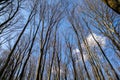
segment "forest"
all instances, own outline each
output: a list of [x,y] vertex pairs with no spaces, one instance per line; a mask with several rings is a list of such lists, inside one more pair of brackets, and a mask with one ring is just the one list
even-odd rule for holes
[[0,0],[0,80],[120,80],[120,0]]

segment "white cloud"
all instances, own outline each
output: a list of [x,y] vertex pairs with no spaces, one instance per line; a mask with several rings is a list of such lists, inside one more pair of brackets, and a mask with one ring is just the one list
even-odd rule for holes
[[[82,61],[82,56],[81,58],[80,50],[76,48],[76,49],[73,50],[73,55],[75,59],[76,62]],[[83,52],[83,56],[85,62],[86,61],[88,60],[88,55]]]
[[[84,61],[86,62],[88,59],[88,55],[87,54],[83,54]],[[82,57],[80,56],[79,55],[78,60],[75,61],[77,62],[82,61]]]
[[94,32],[93,34],[94,38],[93,38],[91,34],[87,36],[89,37],[86,38],[89,46],[93,47],[98,46],[95,40],[93,39],[95,38],[99,43],[102,47],[105,46],[106,42],[106,38],[95,34]]
[[80,53],[79,49],[74,49],[73,52],[73,54],[79,54]]
[[[95,38],[97,41],[98,43],[99,41],[99,43],[103,48],[105,46],[106,42],[106,38],[95,34],[96,33],[93,33],[94,38],[93,39],[92,35],[91,34],[87,36],[86,40],[87,40],[89,46],[92,47],[97,47],[98,46],[96,42],[94,39]],[[74,49],[72,53],[73,53],[73,56],[76,62],[78,62],[82,61],[82,57],[81,56],[80,51],[77,47],[76,49]],[[88,53],[87,55],[85,51],[84,52],[85,47],[83,42],[81,45],[83,49],[82,53],[83,52],[84,61],[88,61],[89,57]]]

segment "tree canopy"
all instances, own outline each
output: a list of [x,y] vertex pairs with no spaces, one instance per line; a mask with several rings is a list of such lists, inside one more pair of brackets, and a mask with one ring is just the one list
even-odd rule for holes
[[106,4],[112,9],[119,14],[120,14],[120,0],[103,0],[105,4]]

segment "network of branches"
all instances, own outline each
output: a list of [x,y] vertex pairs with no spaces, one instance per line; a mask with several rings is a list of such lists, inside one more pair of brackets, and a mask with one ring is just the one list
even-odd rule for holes
[[120,14],[120,0],[0,0],[0,80],[120,80]]

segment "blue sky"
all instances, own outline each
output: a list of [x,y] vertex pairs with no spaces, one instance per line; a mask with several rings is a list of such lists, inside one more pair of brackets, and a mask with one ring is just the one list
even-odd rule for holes
[[[65,41],[65,37],[69,40],[66,40],[72,44],[71,48],[72,46],[72,50],[74,53],[74,50],[78,50],[78,45],[76,35],[73,30],[70,23],[67,18],[69,14],[65,14],[66,16],[61,20],[58,30],[58,34],[60,34],[56,36],[60,38],[60,42],[62,46],[62,50],[60,51],[61,55],[62,62],[65,63],[65,61],[67,61],[69,57],[70,53],[70,52],[66,45]],[[85,31],[85,33],[82,33],[85,35],[85,39],[89,39],[88,38],[90,34],[90,33],[86,27],[85,23],[80,19],[84,17],[88,21],[89,25],[89,26],[94,34],[96,35],[94,36],[100,36],[96,38],[99,42],[105,38],[104,45],[105,43],[104,47],[102,47],[105,53],[114,67],[120,76],[120,70],[119,72],[117,68],[120,67],[120,60],[116,55],[116,54],[111,47],[111,45],[108,39],[109,38],[107,38],[101,34],[99,30],[98,30],[92,25],[91,21],[94,21],[94,19],[88,18],[89,17],[83,14],[79,13],[79,11],[78,12],[76,15]],[[37,61],[37,57],[38,59],[40,53],[39,52],[40,49],[39,38],[40,40],[39,35],[40,37],[39,32],[37,36],[36,40],[37,39],[33,47],[33,54],[32,54],[36,59]],[[73,7],[72,3],[73,4],[77,4],[75,3],[79,4],[79,5],[76,10],[79,10],[78,8],[83,5],[84,5],[82,1],[83,0],[69,0],[71,1],[67,1],[71,3],[71,5],[69,7],[69,12]],[[30,11],[26,9],[25,10],[21,10],[21,14],[23,17],[23,23],[21,24],[25,24],[25,23],[28,18]],[[9,36],[10,37],[15,36],[13,35],[18,35],[20,31],[12,33],[11,35],[7,35],[2,37],[0,37],[0,42],[4,39]],[[88,42],[90,45],[89,45],[92,50],[93,48],[94,45],[96,46],[96,43],[95,45],[94,42],[95,41],[90,39]],[[24,35],[28,34],[29,37],[30,29],[31,25],[28,25],[27,29],[26,30]],[[1,50],[4,50],[8,48],[6,46],[9,44],[8,43],[4,44],[3,43]],[[10,44],[14,45],[14,43],[16,40],[16,38],[10,42],[12,43]],[[90,65],[86,58],[86,62],[88,69]],[[98,49],[98,55],[102,53],[101,52],[100,53],[99,48],[96,48],[97,51]],[[101,62],[106,63],[104,59],[102,58],[101,57]],[[84,45],[82,39],[81,41],[81,45]],[[80,61],[77,63],[81,63],[81,59]],[[47,59],[49,56],[50,55],[47,55]],[[113,23],[115,24],[118,22]],[[47,24],[47,22],[44,23]],[[96,24],[95,24],[96,26],[98,25]],[[27,2],[26,4],[28,5]],[[2,35],[1,33],[0,36]],[[52,48],[51,51],[52,53]],[[66,60],[64,59],[67,58]],[[71,61],[70,64],[71,66]],[[51,0],[47,0],[49,1]],[[82,11],[84,11],[83,9]],[[47,53],[49,53],[48,51]],[[2,18],[1,19],[2,21]],[[91,41],[93,42],[90,42]]]

